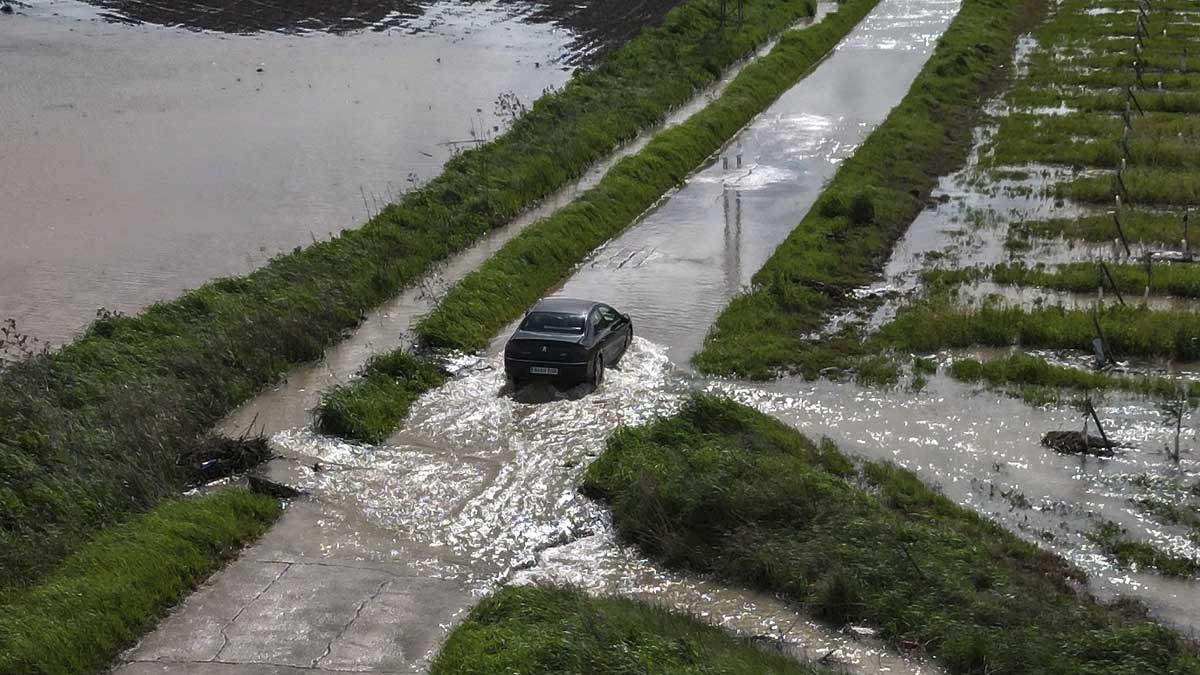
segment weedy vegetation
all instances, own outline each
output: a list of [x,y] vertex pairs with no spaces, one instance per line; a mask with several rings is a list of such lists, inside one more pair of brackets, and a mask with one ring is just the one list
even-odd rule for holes
[[124,647],[129,646],[173,606],[246,543],[257,538],[278,516],[281,508],[277,500],[240,489],[225,489],[204,497],[168,501],[116,527],[106,529],[47,573],[39,584],[6,593],[0,600],[0,672],[9,673],[73,675],[104,670]]
[[574,589],[508,585],[482,601],[450,635],[431,667],[432,675],[492,675],[498,673],[593,673],[597,674],[652,673],[663,675],[833,675],[834,669],[805,664],[704,623],[695,618],[641,602],[617,597],[593,597]]
[[316,427],[319,432],[359,442],[374,444],[384,441],[399,425],[407,415],[412,404],[421,394],[442,384],[446,378],[444,373],[430,361],[403,351],[396,351],[371,357],[364,366],[360,376],[348,383],[325,392],[316,411]]
[[1126,608],[1104,606],[1077,588],[1084,575],[1078,569],[926,487],[914,474],[886,462],[853,461],[828,441],[816,443],[767,416],[727,400],[696,395],[674,416],[617,432],[585,474],[584,491],[609,503],[620,535],[663,563],[783,595],[832,624],[861,623],[877,628],[882,638],[896,645],[919,646],[951,673],[1131,675],[1200,673],[1200,661],[1194,647],[1173,632]]

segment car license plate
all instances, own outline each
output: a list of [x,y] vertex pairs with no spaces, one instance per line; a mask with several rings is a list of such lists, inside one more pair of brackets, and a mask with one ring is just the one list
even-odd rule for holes
[[559,371],[558,372],[558,368],[542,367],[533,366],[529,369],[532,374],[547,375],[557,375]]

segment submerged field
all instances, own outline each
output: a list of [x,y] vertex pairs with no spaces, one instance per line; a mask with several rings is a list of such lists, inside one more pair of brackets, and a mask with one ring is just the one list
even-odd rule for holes
[[[1199,505],[1185,489],[1196,481],[1187,458],[1200,391],[1196,286],[1200,274],[1192,261],[1194,182],[1200,159],[1193,150],[1198,120],[1188,102],[1200,84],[1188,50],[1200,25],[1186,4],[1077,1],[1060,2],[1020,43],[1010,82],[984,107],[965,168],[945,177],[910,229],[885,263],[888,242],[869,250],[865,268],[883,271],[883,280],[823,278],[808,271],[814,248],[808,247],[775,267],[783,282],[760,273],[760,286],[730,307],[698,360],[701,367],[764,376],[783,369],[809,377],[850,376],[861,384],[922,390],[931,378],[946,376],[1016,396],[1030,405],[1078,409],[1078,429],[1125,439],[1141,417],[1158,417],[1168,433],[1163,448],[1132,440],[1125,453],[1159,453],[1172,482],[1185,490],[1180,508],[1187,515]],[[1123,567],[1194,577],[1196,530],[1182,539],[1178,533],[1192,527],[1187,516],[1167,516],[1130,497],[1126,516],[1148,520],[1137,535],[1100,519],[1089,534],[1101,552]],[[778,314],[791,322],[778,339],[723,353],[721,343]],[[890,215],[863,216],[859,231],[876,233]],[[776,357],[762,345],[782,344]]]
[[[496,241],[473,246],[714,78],[739,55],[813,6],[770,2],[749,4],[744,25],[720,21],[718,3],[697,0],[534,107],[504,138],[452,161],[446,174],[355,232],[284,258],[250,278],[224,280],[138,317],[102,316],[83,341],[4,372],[0,409],[24,430],[0,458],[23,471],[0,496],[18,506],[3,560],[21,574],[0,601],[44,602],[39,565],[93,555],[83,542],[99,523],[143,510],[179,485],[173,453],[231,408],[286,372],[289,377],[224,425],[260,424],[280,457],[269,470],[307,489],[281,536],[246,553],[225,581],[252,569],[275,580],[204,589],[123,664],[132,673],[170,657],[186,664],[209,662],[228,647],[193,642],[194,625],[224,625],[237,642],[230,664],[451,672],[824,672],[828,661],[865,673],[1200,673],[1196,645],[1200,483],[1187,432],[1172,459],[1172,430],[1187,430],[1198,390],[1196,288],[1181,230],[1193,172],[1188,105],[1194,64],[1179,49],[1196,32],[1178,4],[1146,6],[1114,0],[920,2],[851,0],[817,24],[790,33],[689,120],[655,136],[569,205]],[[553,292],[602,297],[636,311],[637,340],[598,390],[506,389],[496,340],[529,303]],[[809,96],[770,102],[810,70],[817,99],[845,90],[856,69],[904,60],[913,89],[843,134]],[[206,569],[199,562],[88,657],[97,663]],[[466,351],[436,362],[371,342],[415,318],[423,345]],[[1069,441],[1100,422],[1117,446],[1078,458],[1038,444],[1048,430]],[[444,293],[427,274],[433,263],[471,245],[486,262],[454,263],[456,286]],[[419,278],[423,284],[377,312],[324,362],[298,371],[376,305]],[[1116,219],[1097,203],[1106,184],[1123,196]],[[246,537],[275,515],[264,501],[245,523]],[[52,663],[56,651],[22,637],[30,658]],[[734,296],[693,361],[699,331]],[[738,635],[706,627],[667,608],[705,615]],[[63,458],[82,447],[92,483]],[[403,653],[365,647],[403,634]],[[1144,57],[1129,80],[1120,74],[1130,50]],[[771,152],[821,157],[821,162],[781,162]],[[798,664],[762,647],[808,657]]]
[[885,462],[854,462],[829,441],[817,443],[761,413],[726,400],[696,396],[674,416],[614,434],[604,454],[587,471],[583,489],[611,505],[618,530],[642,550],[669,565],[677,565],[780,593],[835,625],[861,622],[880,629],[884,639],[900,648],[928,650],[950,673],[1075,673],[1200,673],[1200,655],[1178,635],[1147,620],[1137,602],[1105,607],[1077,589],[1085,575],[1062,560],[929,489],[914,474]]

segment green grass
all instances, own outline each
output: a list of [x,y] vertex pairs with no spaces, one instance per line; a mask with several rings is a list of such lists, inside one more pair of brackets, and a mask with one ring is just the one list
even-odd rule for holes
[[[1025,113],[1015,113],[1000,118],[998,131],[984,148],[983,164],[988,165],[1056,164],[1079,167],[1117,168],[1123,157],[1120,138],[1123,124],[1118,116],[1089,113],[1044,116]],[[1181,125],[1168,125],[1167,115],[1155,116],[1153,125],[1138,118],[1128,141],[1128,164],[1132,166],[1184,167],[1200,165],[1200,150],[1194,137],[1163,133],[1157,130]]]
[[1002,285],[1031,286],[1083,293],[1094,293],[1101,286],[1110,294],[1115,280],[1116,289],[1127,296],[1142,296],[1147,286],[1152,294],[1189,298],[1200,298],[1200,268],[1189,264],[1159,264],[1152,267],[1148,275],[1146,264],[1115,263],[1107,265],[1112,282],[1096,263],[1078,262],[1051,266],[1040,264],[1032,267],[1019,263],[1002,264],[986,268],[970,268],[950,270],[931,270],[923,273],[923,280],[928,284],[947,286],[987,279]]
[[1122,568],[1152,568],[1167,576],[1191,577],[1200,572],[1200,562],[1184,557],[1168,553],[1148,543],[1129,539],[1125,530],[1112,521],[1103,521],[1087,536],[1108,555],[1114,558]]
[[[966,0],[901,103],[840,168],[815,205],[754,277],[752,291],[736,297],[717,319],[694,363],[705,373],[767,378],[782,369],[795,368],[809,346],[803,336],[823,326],[829,313],[853,302],[846,294],[853,288],[871,281],[880,268],[891,247],[923,207],[923,199],[936,183],[938,175],[962,162],[971,141],[971,128],[979,116],[981,98],[1002,72],[1017,35],[1045,6],[1040,0]],[[850,213],[835,207],[857,196],[864,196],[873,205],[873,216],[866,222],[855,222]]]
[[407,415],[411,405],[421,394],[442,384],[446,375],[430,362],[403,351],[395,351],[372,357],[364,366],[359,377],[349,383],[324,393],[316,412],[316,427],[319,432],[359,442],[376,444],[385,440]]
[[1192,647],[1176,634],[1145,619],[1099,604],[1075,586],[1082,572],[924,486],[914,474],[883,461],[855,464],[828,441],[817,444],[771,418],[730,401],[699,396],[688,401],[676,416],[617,432],[585,475],[584,490],[611,504],[615,524],[623,537],[660,562],[778,593],[838,627],[850,621],[874,626],[886,642],[919,644],[951,673],[1006,675],[1138,675],[1200,673],[1200,660]]
[[1122,200],[1126,205],[1153,206],[1189,206],[1200,203],[1200,173],[1194,165],[1186,169],[1168,169],[1153,167],[1132,166],[1123,174],[1124,192],[1119,193],[1115,174],[1077,178],[1057,186],[1059,195],[1080,203],[1113,205],[1117,194],[1123,194]]
[[742,23],[720,25],[720,0],[687,0],[654,26],[604,57],[594,68],[577,74],[561,91],[542,97],[504,136],[450,160],[441,175],[387,208],[362,227],[279,257],[246,277],[221,279],[132,317],[104,314],[78,339],[57,352],[6,368],[0,376],[0,553],[0,588],[29,583],[102,527],[176,493],[182,479],[176,458],[220,418],[296,365],[320,357],[325,347],[361,320],[365,312],[423,276],[439,261],[466,247],[580,175],[619,144],[634,137],[717,78],[724,69],[812,10],[811,3],[795,0],[746,0]]
[[[1046,238],[1060,237],[1091,242],[1115,242],[1120,235],[1112,215],[1104,214],[1071,219],[1052,219],[1037,221],[1025,221],[1011,225],[1008,236],[1011,241],[1027,240],[1031,237]],[[1166,212],[1124,208],[1121,212],[1121,228],[1130,243],[1145,243],[1165,245],[1179,245],[1183,238],[1182,214]],[[1200,235],[1189,232],[1193,245],[1200,244]]]
[[[1029,387],[1036,389],[1089,391],[1098,390],[1119,390],[1169,400],[1177,399],[1183,384],[1168,378],[1148,376],[1122,376],[1085,370],[1052,364],[1040,357],[1022,354],[1015,354],[1003,358],[986,360],[962,359],[954,361],[949,368],[950,375],[960,381],[987,384],[992,387],[1016,390],[1024,395]],[[1186,383],[1185,393],[1190,400],[1200,398],[1200,382]]]
[[632,224],[641,214],[722,146],[729,138],[802,77],[876,4],[877,0],[847,0],[818,24],[787,33],[770,53],[745,68],[718,99],[681,124],[658,134],[643,150],[617,163],[598,185],[556,213],[528,228],[455,286],[429,315],[415,329],[423,346],[468,351],[482,349],[495,334],[569,274],[595,248]]
[[578,590],[508,585],[482,601],[450,635],[432,665],[431,675],[564,674],[595,675],[833,675],[833,669],[798,663],[777,652],[771,652],[696,619],[641,602],[615,597],[592,597]]
[[0,673],[74,675],[105,670],[121,649],[127,647],[218,567],[266,529],[281,512],[277,500],[237,489],[227,489],[208,496],[167,502],[119,526],[107,529],[48,573],[39,584],[5,595],[0,603]]
[[[1092,350],[1092,339],[1096,337],[1092,312],[1054,307],[1027,309],[988,302],[978,307],[960,307],[947,297],[939,296],[915,303],[900,310],[894,320],[883,327],[873,339],[879,343],[918,353],[928,353],[943,348],[965,348],[977,346],[1006,347],[1017,345],[1034,348]],[[1139,307],[1112,305],[1100,311],[1099,320],[1108,347],[1117,358],[1138,357],[1157,357],[1187,361],[1200,360],[1200,314],[1184,311],[1153,311]]]

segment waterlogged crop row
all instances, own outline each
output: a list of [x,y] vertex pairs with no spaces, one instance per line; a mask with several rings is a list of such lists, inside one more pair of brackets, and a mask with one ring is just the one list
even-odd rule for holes
[[[847,0],[816,25],[787,32],[768,54],[744,68],[719,98],[681,124],[657,134],[643,150],[616,163],[599,184],[559,211],[527,228],[453,288],[415,328],[419,341],[425,348],[471,351],[483,348],[495,334],[569,274],[591,251],[635,222],[640,215],[723,145],[728,139],[804,75],[876,4],[877,0]],[[368,364],[361,377],[326,394],[318,411],[319,421],[332,417],[332,405],[342,408],[338,416],[374,420],[360,429],[344,425],[323,425],[321,430],[363,441],[379,441],[402,420],[408,406],[382,409],[372,380],[379,380],[377,369]]]
[[[996,134],[982,146],[981,164],[991,167],[1050,166],[1067,179],[1053,187],[1052,194],[1089,210],[1078,216],[1014,222],[1009,228],[1007,248],[1013,255],[1036,254],[1038,241],[1056,237],[1114,244],[1112,257],[1102,266],[1094,262],[1053,265],[1004,264],[985,269],[938,270],[925,275],[933,291],[901,311],[893,324],[884,328],[875,340],[901,349],[934,350],[944,347],[1007,346],[1092,352],[1098,338],[1112,357],[1190,361],[1200,356],[1191,346],[1198,338],[1193,311],[1160,311],[1139,304],[1144,295],[1196,298],[1200,292],[1200,273],[1191,265],[1156,264],[1148,258],[1152,249],[1174,249],[1176,255],[1187,255],[1196,240],[1185,209],[1200,199],[1200,119],[1189,106],[1166,105],[1164,101],[1186,101],[1200,94],[1200,79],[1188,50],[1198,31],[1181,2],[1102,3],[1108,13],[1096,13],[1096,3],[1069,0],[1035,34],[1040,45],[1028,56],[1026,75],[1003,97],[1010,107],[998,120]],[[1048,362],[1039,356],[1018,355],[985,363],[972,359],[954,364],[949,373],[955,377],[1008,389],[1023,387],[1087,390],[1117,389],[1170,399],[1195,396],[1197,382],[1154,376],[1125,377],[1108,373],[1090,373]],[[1012,307],[1000,300],[975,307],[960,306],[946,290],[985,278],[998,284],[1073,292],[1077,299],[1093,298],[1096,310]],[[1128,302],[1137,307],[1102,306],[1105,295],[1112,306]],[[1086,48],[1104,42],[1106,50]]]

